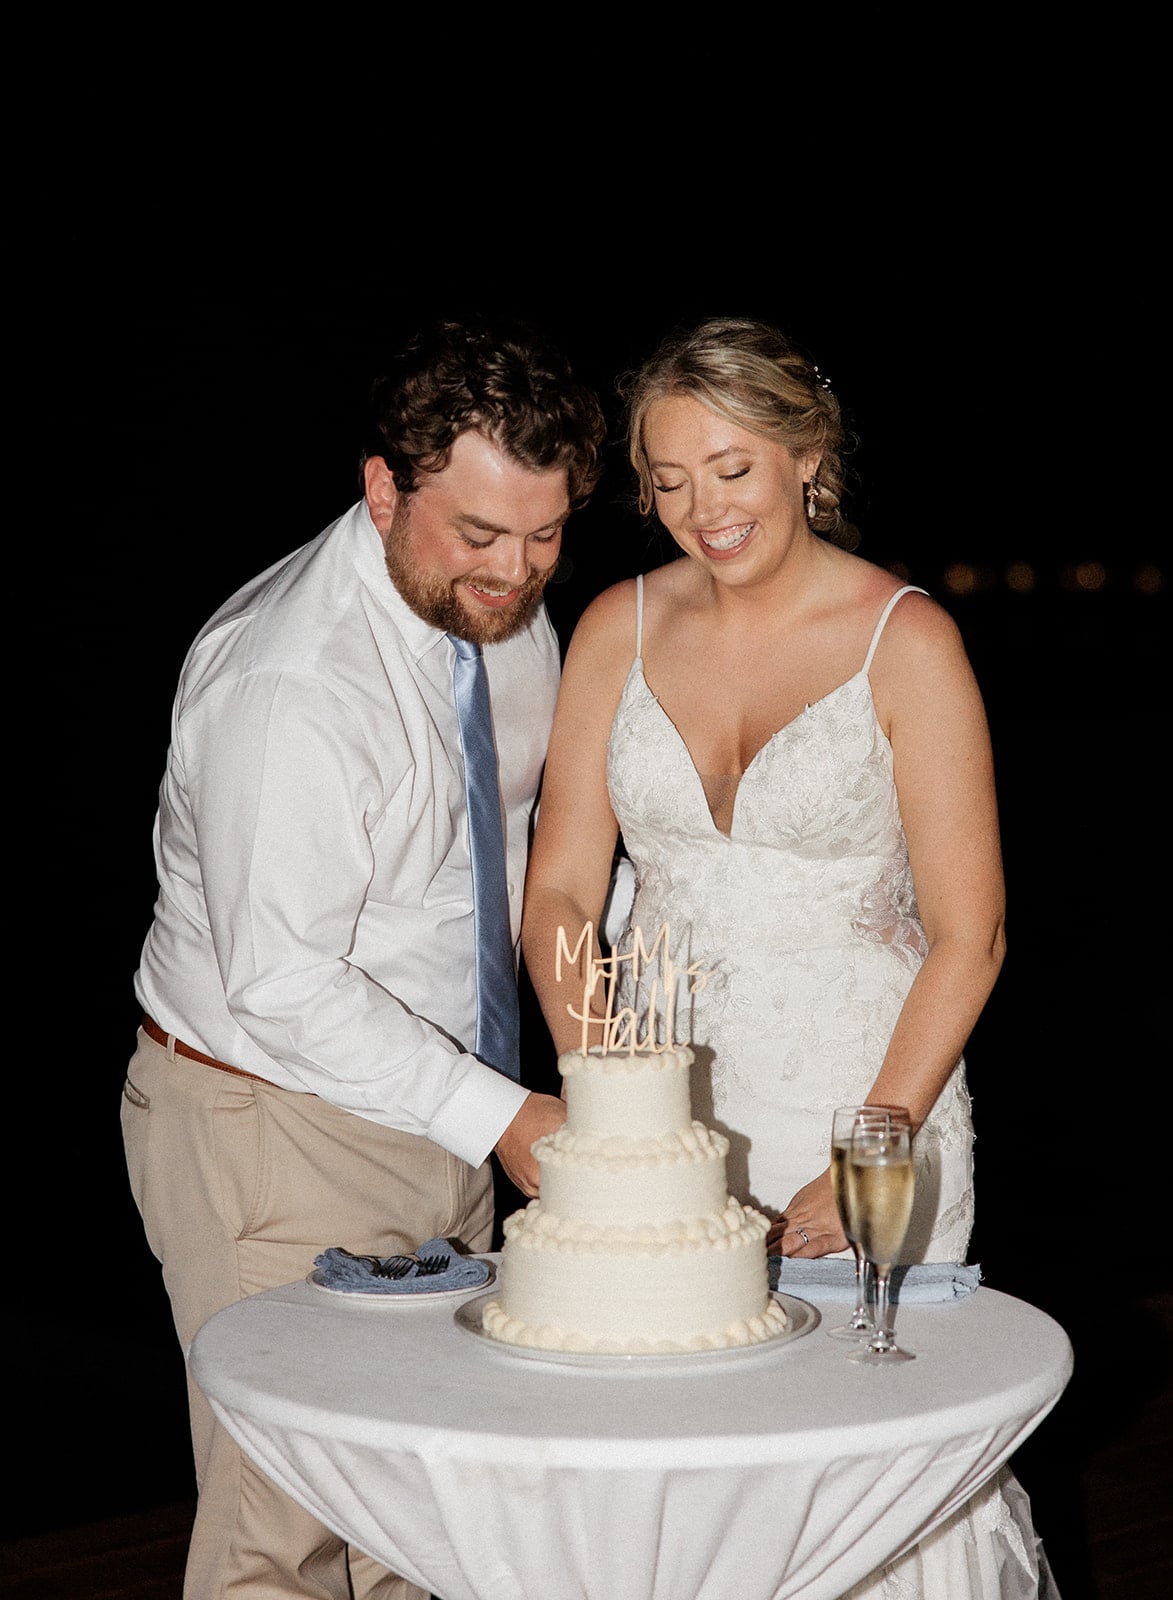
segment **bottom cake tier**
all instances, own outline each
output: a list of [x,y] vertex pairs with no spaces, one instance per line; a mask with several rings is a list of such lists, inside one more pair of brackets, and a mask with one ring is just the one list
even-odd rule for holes
[[483,1308],[484,1333],[502,1343],[572,1353],[632,1355],[685,1353],[733,1348],[765,1342],[786,1330],[786,1313],[769,1292],[764,1247],[767,1218],[731,1199],[722,1213],[672,1228],[586,1229],[543,1214],[538,1200],[508,1220],[496,1295]]

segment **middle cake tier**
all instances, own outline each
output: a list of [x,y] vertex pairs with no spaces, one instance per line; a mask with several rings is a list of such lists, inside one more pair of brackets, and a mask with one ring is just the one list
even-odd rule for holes
[[535,1142],[534,1153],[541,1166],[541,1210],[547,1218],[603,1227],[679,1225],[695,1218],[718,1217],[725,1211],[727,1138],[694,1120],[682,1129],[656,1137],[583,1136],[564,1128]]

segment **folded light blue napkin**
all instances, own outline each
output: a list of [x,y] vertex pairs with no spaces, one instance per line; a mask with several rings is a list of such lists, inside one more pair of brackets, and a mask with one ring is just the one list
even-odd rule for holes
[[[767,1257],[770,1288],[803,1297],[804,1289],[817,1299],[854,1302],[856,1290],[855,1264],[853,1259],[836,1257],[809,1259],[772,1256]],[[890,1278],[890,1300],[893,1305],[947,1301],[970,1295],[981,1282],[981,1266],[946,1262],[918,1264],[894,1267]]]
[[489,1279],[491,1266],[485,1261],[457,1253],[446,1238],[432,1238],[417,1245],[413,1253],[421,1257],[443,1254],[449,1262],[443,1271],[421,1277],[417,1266],[413,1264],[405,1278],[392,1279],[376,1276],[369,1262],[357,1258],[339,1247],[331,1247],[315,1258],[315,1281],[323,1287],[338,1291],[369,1295],[433,1294],[442,1291],[478,1287]]

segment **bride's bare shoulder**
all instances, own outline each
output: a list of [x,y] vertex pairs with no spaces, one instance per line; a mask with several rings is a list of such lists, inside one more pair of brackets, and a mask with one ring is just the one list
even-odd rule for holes
[[969,685],[974,677],[961,630],[947,608],[930,594],[894,578],[877,592],[874,610],[877,623],[888,601],[899,593],[899,598],[888,614],[876,647],[870,674],[877,706],[882,712],[902,698],[923,695],[929,686],[943,688],[950,683]]
[[[614,636],[629,634],[633,642],[636,636],[638,614],[637,579],[626,579],[602,591],[584,610],[575,631],[590,641],[600,638],[610,641]],[[643,581],[645,621],[650,612],[680,604],[687,598],[691,564],[683,558],[644,574]]]
[[684,613],[703,605],[711,589],[699,564],[685,557],[680,557],[648,573],[645,577],[645,616],[654,626],[658,618],[670,613]]
[[574,628],[567,653],[566,668],[572,671],[582,666],[594,674],[618,669],[621,663],[625,673],[635,656],[637,640],[637,588],[635,579],[622,581],[604,590],[587,605]]
[[951,620],[942,606],[908,577],[844,552],[839,570],[842,582],[838,592],[838,602],[842,605],[844,613],[856,616],[861,625],[873,626],[891,599],[900,593],[901,598],[890,614],[885,627],[885,637],[890,630],[909,632],[950,628]]

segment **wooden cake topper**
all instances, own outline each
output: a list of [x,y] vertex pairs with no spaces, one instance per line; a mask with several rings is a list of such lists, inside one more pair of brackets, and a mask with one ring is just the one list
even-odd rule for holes
[[[709,973],[703,963],[695,961],[679,969],[671,958],[669,924],[662,923],[649,950],[640,927],[633,928],[631,948],[623,952],[616,946],[608,957],[594,956],[594,924],[588,920],[572,950],[563,927],[559,926],[556,947],[556,979],[561,982],[564,962],[573,967],[581,967],[585,952],[586,964],[581,1011],[568,1004],[567,1013],[582,1024],[581,1051],[587,1054],[593,1029],[598,1031],[598,1044],[605,1051],[660,1053],[675,1048],[674,1028],[678,980],[688,979],[688,993],[695,994],[704,988]],[[629,966],[636,991],[645,971],[652,972],[642,1038],[636,1011],[628,1007],[616,1008],[616,994],[621,970]],[[602,1015],[591,1010],[591,1002],[602,987],[604,1006]],[[657,1018],[663,1023],[657,1039]]]

